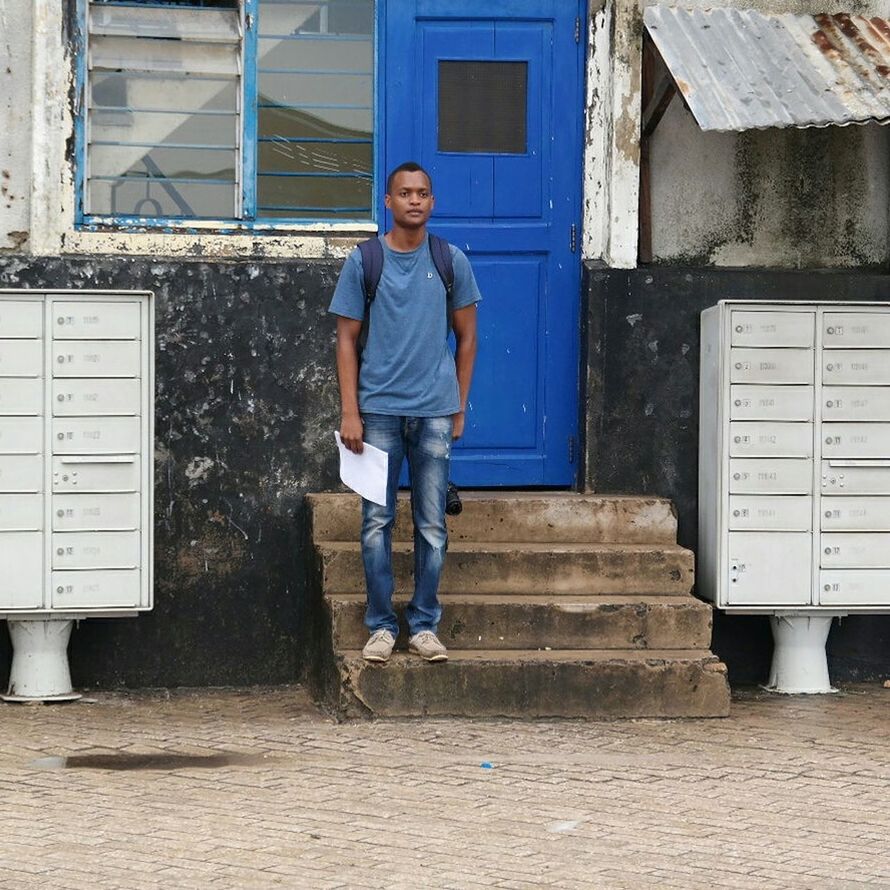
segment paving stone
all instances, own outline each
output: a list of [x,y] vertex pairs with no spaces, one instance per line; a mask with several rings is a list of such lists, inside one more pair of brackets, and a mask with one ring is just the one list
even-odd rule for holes
[[[606,890],[673,887],[774,890],[890,887],[887,841],[890,830],[890,690],[856,685],[838,696],[776,697],[753,691],[738,692],[727,720],[523,721],[454,718],[333,722],[315,710],[299,688],[96,695],[96,703],[35,708],[3,707],[0,723],[0,890],[27,888],[226,888],[438,888],[549,887]],[[198,769],[38,769],[28,765],[36,758],[124,754],[142,749],[162,754],[247,754],[245,765]]]

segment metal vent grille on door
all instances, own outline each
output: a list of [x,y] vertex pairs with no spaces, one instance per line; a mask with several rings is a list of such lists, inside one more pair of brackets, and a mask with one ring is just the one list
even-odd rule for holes
[[439,61],[438,149],[443,152],[522,154],[527,152],[527,63],[490,61]]

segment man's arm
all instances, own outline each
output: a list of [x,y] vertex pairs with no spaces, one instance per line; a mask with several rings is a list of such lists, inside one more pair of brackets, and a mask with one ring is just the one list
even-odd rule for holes
[[337,343],[336,347],[337,367],[341,405],[341,417],[340,434],[343,444],[354,453],[361,454],[363,449],[363,426],[359,412],[358,401],[358,340],[362,325],[361,321],[341,316],[337,316]]
[[463,434],[465,422],[465,411],[472,378],[477,348],[477,335],[476,304],[474,303],[452,312],[452,327],[454,331],[457,346],[455,358],[460,397],[460,409],[453,419],[453,438],[457,439]]

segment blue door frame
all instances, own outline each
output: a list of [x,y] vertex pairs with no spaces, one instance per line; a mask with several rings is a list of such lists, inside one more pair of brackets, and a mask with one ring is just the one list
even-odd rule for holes
[[[461,248],[471,260],[484,298],[479,308],[479,354],[468,407],[466,433],[453,452],[452,479],[462,486],[570,487],[578,476],[579,367],[581,262],[577,234],[580,228],[585,4],[577,0],[391,0],[380,4],[378,98],[383,136],[377,175],[382,184],[388,171],[404,160],[416,160],[432,173],[436,207],[429,228]],[[444,63],[508,63],[498,71],[520,71],[519,86],[498,100],[520,103],[525,93],[525,140],[504,150],[443,151],[439,131],[439,94]],[[378,219],[388,227],[381,186]]]

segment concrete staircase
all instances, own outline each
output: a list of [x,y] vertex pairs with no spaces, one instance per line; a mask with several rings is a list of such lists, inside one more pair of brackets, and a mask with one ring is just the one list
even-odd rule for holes
[[[404,626],[392,659],[384,666],[365,663],[359,653],[368,635],[363,625],[364,583],[359,541],[360,501],[351,494],[317,494],[308,496],[316,591],[322,596],[322,626],[318,628],[324,692],[328,701],[343,714],[617,718],[622,717],[707,717],[728,715],[729,695],[725,666],[709,651],[712,607],[692,597],[693,553],[676,545],[676,521],[670,502],[657,498],[556,493],[464,493],[462,515],[449,518],[449,551],[440,589],[443,613],[438,635],[450,651],[447,664],[429,664],[408,653]],[[393,541],[397,607],[404,607],[411,595],[412,529],[407,493],[401,497]]]

